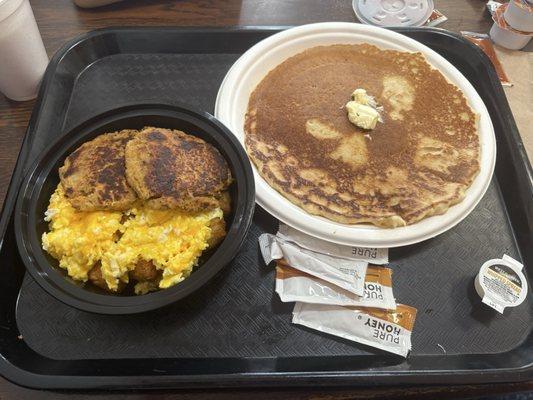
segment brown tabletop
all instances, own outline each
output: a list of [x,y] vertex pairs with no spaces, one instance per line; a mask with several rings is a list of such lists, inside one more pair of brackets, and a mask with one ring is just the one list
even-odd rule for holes
[[[78,8],[69,0],[30,0],[47,50],[50,56],[66,41],[76,35],[98,28],[110,26],[223,26],[246,25],[295,25],[323,21],[356,21],[351,6],[351,0],[128,0],[122,3],[91,10]],[[269,399],[273,397],[284,399],[357,399],[366,397],[396,399],[416,398],[431,399],[466,398],[483,395],[533,390],[533,383],[445,387],[409,387],[382,389],[336,389],[248,391],[223,390],[215,391],[197,391],[131,392],[124,393],[100,392],[83,393],[68,391],[39,391],[22,388],[0,378],[0,400],[13,399],[21,400],[32,399],[67,399],[71,400],[92,399],[166,399],[185,398],[189,399],[240,398]],[[12,103],[0,95],[0,180],[0,202],[3,202],[34,102]],[[480,0],[448,0],[436,2],[438,9],[448,17],[448,21],[439,26],[454,31],[467,30],[487,33],[492,21],[484,9],[486,1]]]

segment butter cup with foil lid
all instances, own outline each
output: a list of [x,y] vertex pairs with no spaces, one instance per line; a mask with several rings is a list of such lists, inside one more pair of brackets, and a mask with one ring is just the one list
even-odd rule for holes
[[504,4],[496,9],[492,17],[494,22],[489,34],[493,42],[508,49],[517,50],[526,46],[533,36],[533,32],[525,32],[514,28],[506,21],[505,17],[506,11],[509,5],[508,4]]
[[480,297],[482,297],[482,302],[501,313],[508,307],[514,307],[520,305],[525,299],[527,295],[528,287],[527,281],[522,271],[523,265],[509,256],[505,255],[500,259],[493,259],[484,263],[475,279],[475,288]]
[[505,21],[514,29],[525,32],[533,32],[533,4],[529,4],[526,0],[511,0],[506,6],[505,4],[504,15]]

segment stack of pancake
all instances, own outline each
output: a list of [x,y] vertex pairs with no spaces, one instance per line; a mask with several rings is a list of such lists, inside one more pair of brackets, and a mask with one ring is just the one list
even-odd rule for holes
[[[262,177],[283,196],[309,213],[347,224],[369,223],[388,228],[411,224],[429,216],[446,212],[450,206],[461,201],[479,170],[479,140],[477,128],[477,116],[471,109],[461,91],[447,80],[439,71],[431,67],[420,53],[410,53],[380,49],[369,44],[321,46],[309,49],[282,62],[262,80],[250,97],[245,123],[245,142],[248,153]],[[369,132],[350,123],[344,106],[356,88],[365,89],[383,108],[383,121]]]

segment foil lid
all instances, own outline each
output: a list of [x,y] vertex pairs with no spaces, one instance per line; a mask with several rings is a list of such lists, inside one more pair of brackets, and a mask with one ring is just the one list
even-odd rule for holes
[[475,288],[483,303],[503,314],[505,307],[514,307],[523,303],[526,298],[528,290],[527,281],[522,271],[524,265],[511,257],[505,255],[500,259],[491,259],[483,264],[474,282]]
[[411,27],[424,25],[434,10],[434,5],[433,0],[353,0],[352,6],[358,19],[363,23],[385,27],[402,26]]

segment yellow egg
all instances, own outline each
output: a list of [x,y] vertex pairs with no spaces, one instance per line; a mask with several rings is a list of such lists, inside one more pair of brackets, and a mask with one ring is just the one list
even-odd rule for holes
[[[42,241],[43,249],[59,261],[60,267],[66,269],[69,276],[77,280],[87,281],[89,270],[100,260],[102,275],[111,290],[117,290],[119,279],[128,283],[128,272],[134,269],[139,259],[152,261],[156,268],[163,271],[163,276],[159,284],[159,288],[167,288],[188,277],[203,251],[207,248],[211,234],[210,221],[216,218],[222,218],[223,214],[220,208],[195,214],[184,213],[176,210],[151,210],[141,204],[125,212],[102,211],[80,212],[74,209],[65,197],[60,184],[51,197],[45,219],[50,222],[50,231],[43,234]],[[141,284],[138,292],[143,292],[147,289]]]

